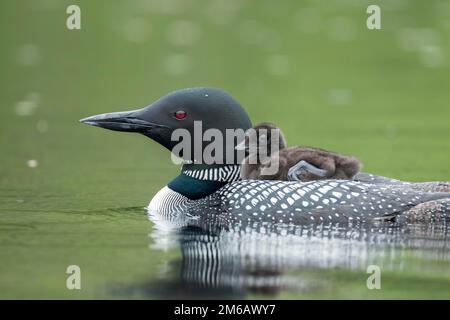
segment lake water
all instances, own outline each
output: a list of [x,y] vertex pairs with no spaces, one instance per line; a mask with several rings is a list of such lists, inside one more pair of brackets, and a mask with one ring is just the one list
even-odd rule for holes
[[[372,226],[324,226],[308,229],[261,231],[260,225],[244,230],[220,230],[208,235],[197,229],[178,230],[148,215],[145,208],[155,193],[180,172],[167,151],[143,136],[106,131],[80,124],[77,119],[96,114],[142,107],[174,89],[197,86],[223,87],[241,102],[254,122],[273,121],[283,129],[290,145],[310,145],[357,156],[364,164],[364,171],[408,181],[449,180],[450,139],[449,76],[449,5],[444,1],[381,1],[383,31],[368,31],[365,25],[366,7],[357,1],[299,3],[294,0],[275,5],[272,0],[255,3],[248,1],[121,1],[78,1],[82,11],[82,30],[68,31],[65,24],[67,0],[20,1],[4,0],[0,9],[0,298],[188,298],[192,297],[293,298],[450,298],[450,269],[447,225]],[[67,267],[74,264],[81,268],[81,290],[66,289]],[[369,290],[366,285],[369,264],[381,267],[381,290]]]
[[[434,297],[448,298],[448,282],[450,253],[448,245],[448,225],[396,225],[390,223],[384,226],[356,225],[280,226],[254,224],[207,232],[193,227],[177,228],[160,218],[150,215],[155,224],[151,239],[151,249],[164,251],[177,248],[181,255],[178,259],[167,262],[177,272],[163,281],[167,283],[161,291],[161,282],[142,284],[128,290],[141,294],[155,294],[161,298],[245,298],[250,297],[273,298],[329,297],[338,298],[391,297],[406,287],[410,290],[405,296],[410,296],[415,290],[420,291],[420,286],[435,272],[441,276],[442,281],[437,278],[426,284],[435,286]],[[368,277],[378,271],[381,277],[378,286]]]

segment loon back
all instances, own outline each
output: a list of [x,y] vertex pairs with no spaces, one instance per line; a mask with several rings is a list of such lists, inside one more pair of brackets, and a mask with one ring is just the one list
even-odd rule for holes
[[[226,184],[215,192],[200,199],[192,200],[166,186],[161,191],[157,193],[148,206],[149,213],[159,215],[180,225],[193,225],[211,228],[219,226],[225,226],[235,223],[262,223],[291,224],[302,225],[320,223],[344,223],[392,220],[401,216],[406,217],[410,215],[416,220],[436,221],[446,219],[450,214],[450,192],[429,192],[418,184],[403,182],[381,177],[376,178],[384,183],[373,183],[357,181],[335,180],[322,180],[302,183],[286,181],[250,180],[236,181]],[[436,184],[429,183],[429,187]],[[370,175],[374,180],[376,176]]]

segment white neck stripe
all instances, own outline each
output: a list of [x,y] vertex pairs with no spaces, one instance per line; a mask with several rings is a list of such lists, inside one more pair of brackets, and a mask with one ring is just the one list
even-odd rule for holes
[[230,182],[234,181],[239,180],[240,176],[240,165],[230,165],[228,166],[214,168],[194,170],[186,170],[182,171],[182,174],[201,180],[217,181],[224,182]]

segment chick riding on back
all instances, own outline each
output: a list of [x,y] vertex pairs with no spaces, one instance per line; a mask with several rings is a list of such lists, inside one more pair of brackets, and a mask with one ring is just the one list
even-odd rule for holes
[[[360,161],[354,157],[348,156],[317,148],[296,146],[292,147],[287,147],[285,138],[280,128],[271,123],[261,123],[247,131],[245,140],[235,148],[242,150],[245,149],[247,155],[241,166],[241,179],[276,180],[307,181],[326,179],[352,179],[356,174],[360,172],[362,166]],[[268,170],[274,163],[278,163],[276,170]]]

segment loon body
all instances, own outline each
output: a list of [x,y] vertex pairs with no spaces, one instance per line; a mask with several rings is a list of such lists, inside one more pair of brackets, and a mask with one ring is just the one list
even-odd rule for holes
[[[233,223],[274,223],[303,225],[317,223],[337,223],[362,222],[393,219],[402,214],[420,215],[420,220],[435,221],[442,220],[443,216],[450,213],[450,192],[429,192],[414,187],[413,182],[409,188],[404,184],[396,185],[374,184],[357,181],[335,180],[323,180],[300,183],[292,181],[252,180],[243,180],[229,183],[210,195],[200,199],[192,200],[166,186],[153,198],[148,207],[149,212],[155,212],[167,218],[169,216],[181,218],[180,226],[186,225],[211,226],[209,225],[226,226]],[[425,202],[428,206],[417,212],[412,209]]]
[[[194,154],[182,154],[184,163],[181,174],[155,195],[148,207],[150,212],[156,212],[165,218],[183,225],[226,225],[232,223],[271,223],[296,224],[351,221],[363,221],[377,219],[394,219],[400,216],[426,217],[432,220],[446,218],[450,213],[450,184],[445,182],[419,184],[409,183],[362,173],[356,175],[353,181],[337,180],[324,180],[307,182],[289,181],[248,180],[240,181],[239,176],[240,161],[236,152],[233,163],[220,162],[211,164],[199,163]],[[175,91],[161,98],[149,106],[135,111],[110,113],[94,116],[80,120],[84,123],[118,131],[137,132],[145,135],[172,151],[176,144],[172,139],[172,133],[177,129],[182,128],[194,134],[194,121],[202,121],[203,130],[216,129],[223,133],[228,129],[239,129],[246,130],[252,127],[249,117],[239,103],[227,93],[219,89],[211,88],[193,88]],[[228,141],[223,140],[224,150],[230,150],[227,145]],[[235,151],[235,147],[241,141],[234,141],[231,150]]]

